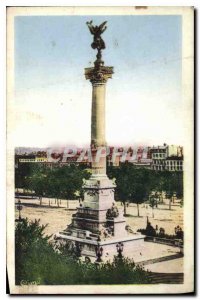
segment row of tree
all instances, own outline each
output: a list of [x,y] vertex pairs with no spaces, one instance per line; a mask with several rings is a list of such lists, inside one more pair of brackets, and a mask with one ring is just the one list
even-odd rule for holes
[[35,164],[31,164],[28,166],[26,166],[26,176],[24,173],[24,169],[20,174],[19,170],[16,176],[16,187],[26,189],[24,190],[34,191],[40,200],[40,204],[42,204],[42,198],[44,197],[55,198],[55,202],[59,205],[59,199],[69,199],[71,200],[79,198],[83,198],[83,191],[82,187],[84,177],[85,179],[89,178],[90,173],[86,170],[75,165],[61,167],[49,168],[44,168],[43,166]]
[[[129,164],[121,164],[118,168],[110,166],[107,171],[109,178],[116,180],[115,199],[121,201],[124,205],[124,214],[126,214],[127,203],[136,203],[138,208],[138,217],[139,215],[139,204],[149,201],[151,207],[155,207],[160,200],[161,191],[165,191],[168,199],[170,199],[170,204],[174,193],[181,199],[183,196],[183,172],[156,171],[143,168],[137,168],[133,165]],[[35,192],[42,202],[42,197],[48,197],[55,198],[58,204],[58,199],[70,199],[70,200],[79,198],[83,199],[84,192],[82,187],[83,183],[83,179],[88,179],[90,175],[89,171],[81,166],[74,165],[50,168],[45,168],[40,165],[32,164],[24,164],[22,169],[17,169],[15,176],[15,187],[36,191]]]
[[[181,172],[158,171],[142,168],[137,168],[133,165],[129,164],[120,164],[119,168],[109,167],[108,170],[108,177],[116,179],[116,200],[122,201],[124,205],[124,215],[126,212],[127,202],[136,203],[138,208],[138,217],[139,215],[139,204],[149,201],[151,207],[157,206],[158,201],[161,201],[160,196],[163,191],[165,191],[167,198],[172,199],[174,192],[178,198],[183,198],[183,173]],[[153,190],[155,192],[152,194]]]

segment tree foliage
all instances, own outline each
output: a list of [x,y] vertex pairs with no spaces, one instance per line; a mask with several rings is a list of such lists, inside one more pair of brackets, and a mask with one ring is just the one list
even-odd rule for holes
[[135,165],[127,164],[121,164],[119,168],[110,167],[108,170],[108,174],[110,178],[114,177],[116,180],[116,199],[118,199],[123,202],[125,207],[127,201],[132,203],[136,203],[138,207],[138,217],[139,215],[139,204],[143,203],[144,201],[148,199],[148,195],[150,191],[152,188],[151,180],[150,175],[151,177],[151,171],[146,169],[139,169],[134,166]]
[[123,163],[118,168],[110,166],[108,169],[108,177],[116,179],[116,200],[120,200],[125,204],[127,201],[132,203],[136,203],[139,209],[139,204],[147,200],[151,192],[154,191],[160,192],[165,191],[168,197],[172,197],[174,192],[179,198],[183,197],[183,172],[156,171],[143,168],[138,168],[133,165]]
[[89,173],[85,170],[74,165],[69,166],[57,167],[51,169],[42,167],[42,166],[35,165],[31,168],[31,172],[26,177],[25,184],[26,182],[26,187],[30,189],[30,190],[34,190],[37,196],[42,197],[45,195],[46,197],[50,197],[58,199],[62,198],[63,199],[77,199],[76,192],[78,192],[81,196],[82,192],[83,179],[89,178]]
[[[177,197],[182,198],[183,196],[183,172],[178,172],[160,171],[150,170],[143,168],[138,168],[129,163],[122,163],[118,168],[110,166],[107,171],[108,175],[111,179],[115,178],[116,180],[115,199],[123,202],[125,209],[127,202],[136,203],[139,210],[139,204],[147,200],[149,195],[153,191],[161,192],[165,191],[170,199],[174,193],[176,193]],[[16,171],[16,187],[23,187],[27,189],[34,190],[38,196],[43,197],[44,195],[47,197],[53,197],[59,199],[76,199],[78,194],[81,199],[83,196],[83,188],[82,190],[83,179],[89,179],[90,174],[87,170],[80,166],[72,165],[60,167],[49,168],[45,168],[37,164],[22,164]]]
[[30,284],[34,281],[36,284],[47,285],[87,284],[126,284],[130,283],[134,284],[145,283],[149,283],[148,273],[141,268],[136,266],[133,261],[127,258],[119,259],[116,257],[112,263],[110,262],[103,263],[99,265],[92,263],[86,263],[74,260],[69,251],[57,251],[52,243],[49,243],[49,236],[44,236],[44,230],[46,226],[40,226],[38,221],[30,222],[26,219],[17,223],[15,231],[15,247],[16,283],[17,285],[24,284]]

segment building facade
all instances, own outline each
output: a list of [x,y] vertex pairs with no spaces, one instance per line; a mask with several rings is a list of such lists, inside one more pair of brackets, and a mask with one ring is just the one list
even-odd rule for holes
[[168,151],[167,146],[165,143],[163,146],[156,146],[158,147],[153,146],[150,151],[151,153],[152,163],[151,168],[154,170],[161,171],[165,170],[165,162],[168,155]]
[[158,171],[165,171],[163,170],[170,171],[183,171],[183,147],[174,145],[168,145],[164,144],[163,146],[156,146],[158,147],[153,146],[150,151],[151,153],[152,162],[151,169]]
[[173,156],[169,157],[168,157],[165,162],[165,170],[170,171],[183,171],[183,157]]

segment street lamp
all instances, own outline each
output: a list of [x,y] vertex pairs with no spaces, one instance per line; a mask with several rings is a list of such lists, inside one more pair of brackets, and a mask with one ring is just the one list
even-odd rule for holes
[[18,212],[19,210],[19,221],[21,221],[21,211],[23,208],[21,204],[20,198],[18,201],[17,208]]
[[124,246],[122,242],[119,243],[118,242],[116,246],[118,254],[118,258],[122,258],[123,257],[122,254],[123,250],[123,246]]
[[102,259],[101,258],[103,254],[103,248],[99,246],[101,245],[98,243],[98,244],[95,248],[95,250],[97,258],[96,262],[102,262]]

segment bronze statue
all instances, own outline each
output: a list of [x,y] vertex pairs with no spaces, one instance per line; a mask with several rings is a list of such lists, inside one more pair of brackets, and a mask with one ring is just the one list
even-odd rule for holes
[[106,29],[108,27],[104,25],[108,22],[106,21],[102,23],[102,24],[98,26],[94,26],[92,25],[93,21],[91,20],[90,22],[86,22],[87,25],[91,33],[94,37],[93,39],[93,43],[91,45],[92,48],[98,50],[97,57],[96,55],[97,59],[95,62],[95,66],[98,67],[101,65],[105,64],[104,63],[101,59],[102,57],[101,50],[106,48],[105,43],[101,37],[101,35]]
[[95,49],[100,50],[105,49],[105,43],[101,37],[101,34],[105,31],[107,27],[104,25],[108,22],[106,21],[101,24],[102,25],[97,26],[93,26],[92,23],[93,21],[91,20],[90,22],[86,22],[87,25],[92,35],[94,35],[94,39],[92,44],[91,45],[92,48]]

